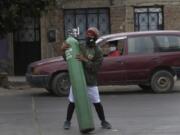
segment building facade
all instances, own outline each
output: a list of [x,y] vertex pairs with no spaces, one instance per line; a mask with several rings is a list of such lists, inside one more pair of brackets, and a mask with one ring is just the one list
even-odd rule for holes
[[44,13],[42,17],[38,20],[39,19],[27,19],[27,23],[22,29],[8,37],[13,41],[9,43],[9,62],[11,66],[10,74],[23,75],[28,64],[33,61],[37,60],[61,55],[60,49],[59,49],[66,36],[68,35],[68,31],[79,26],[80,30],[79,41],[83,43],[85,38],[85,32],[88,27],[93,26],[97,27],[100,31],[102,35],[112,33],[134,31],[159,30],[180,30],[180,1],[178,0],[57,0],[57,5],[49,9],[48,13]]

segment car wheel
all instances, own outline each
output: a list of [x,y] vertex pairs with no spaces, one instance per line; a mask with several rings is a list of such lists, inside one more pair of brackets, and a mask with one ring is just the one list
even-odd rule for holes
[[174,86],[174,82],[173,75],[169,72],[165,70],[161,70],[156,72],[155,72],[152,77],[151,80],[151,84],[152,90],[156,93],[163,93],[172,91],[172,89]]
[[68,73],[62,72],[64,73],[60,73],[55,76],[52,82],[52,89],[54,94],[58,96],[63,96],[68,95],[69,92],[70,82]]

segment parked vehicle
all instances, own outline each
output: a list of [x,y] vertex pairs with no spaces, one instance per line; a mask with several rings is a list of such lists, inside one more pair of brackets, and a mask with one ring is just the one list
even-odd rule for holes
[[[105,57],[102,65],[100,70],[98,74],[98,81],[99,85],[129,85],[133,84],[138,85],[145,90],[152,90],[156,93],[163,93],[172,91],[176,78],[180,78],[180,31],[151,31],[147,32],[136,32],[122,33],[112,34],[100,37],[97,41],[96,44],[102,46],[106,56],[108,49],[103,46],[108,46],[108,42],[117,41],[118,45],[119,51],[121,51],[121,55],[116,57]],[[49,92],[53,93],[58,96],[67,95],[70,84],[67,67],[67,65],[62,56],[58,57],[46,59],[32,63],[28,66],[26,77],[28,82],[32,85],[46,88]]]

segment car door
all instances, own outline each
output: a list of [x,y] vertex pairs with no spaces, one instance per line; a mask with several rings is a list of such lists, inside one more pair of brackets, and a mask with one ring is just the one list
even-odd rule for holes
[[127,44],[127,53],[128,53],[125,60],[125,71],[127,82],[131,82],[144,81],[148,80],[151,73],[151,70],[159,64],[160,64],[160,60],[158,54],[157,55],[156,50],[155,43],[153,37],[149,35],[150,36],[138,36],[128,37]]
[[102,65],[98,74],[98,78],[100,86],[102,84],[110,85],[109,84],[113,85],[111,84],[123,84],[125,80],[125,71],[124,64],[125,56],[119,56],[117,57],[108,57],[104,58],[103,64]]

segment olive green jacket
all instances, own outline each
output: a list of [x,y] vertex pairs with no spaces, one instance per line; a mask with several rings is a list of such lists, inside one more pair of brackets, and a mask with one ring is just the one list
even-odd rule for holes
[[96,86],[97,84],[97,76],[98,70],[99,70],[103,60],[103,54],[101,49],[97,46],[96,46],[92,48],[86,47],[87,46],[83,47],[81,45],[80,50],[81,48],[81,53],[86,57],[88,58],[88,62],[83,62],[84,71],[86,79],[87,85],[90,86]]

